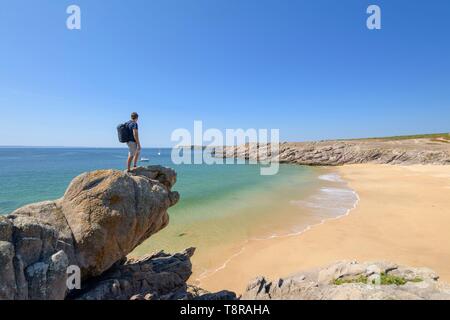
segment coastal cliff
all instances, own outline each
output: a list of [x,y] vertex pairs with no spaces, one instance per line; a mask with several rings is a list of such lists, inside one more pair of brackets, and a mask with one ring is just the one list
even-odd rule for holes
[[411,165],[416,164],[427,164],[446,165],[450,164],[450,136],[441,138],[395,139],[381,139],[343,140],[295,143],[280,143],[278,154],[274,154],[270,145],[253,143],[237,146],[218,147],[213,149],[213,156],[221,158],[239,158],[262,161],[272,159],[277,160],[281,163],[287,163],[316,166],[332,166],[348,164],[370,163]]
[[[129,260],[125,257],[141,243],[155,233],[167,226],[169,219],[167,209],[178,202],[179,194],[171,189],[176,181],[176,173],[171,169],[158,166],[150,166],[145,168],[136,168],[129,173],[113,170],[102,170],[82,174],[72,181],[61,199],[28,205],[18,209],[6,217],[0,217],[0,300],[25,299],[100,299],[129,299],[136,295],[142,295],[148,298],[195,298],[195,295],[188,293],[186,282],[191,274],[190,258],[194,252],[193,247],[181,253],[170,255],[162,252],[135,260]],[[81,272],[81,290],[69,291],[66,283],[68,276],[68,266],[77,266]]]

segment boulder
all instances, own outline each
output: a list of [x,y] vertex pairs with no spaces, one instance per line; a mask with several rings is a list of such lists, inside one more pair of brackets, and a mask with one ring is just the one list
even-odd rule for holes
[[0,217],[0,299],[64,299],[67,293],[66,284],[68,265],[77,265],[81,270],[81,278],[85,281],[99,276],[123,259],[137,246],[152,235],[168,225],[169,217],[166,209],[176,204],[179,198],[178,193],[171,190],[176,181],[176,173],[171,169],[158,166],[136,168],[129,173],[113,170],[101,170],[82,174],[73,180],[61,199],[28,205],[18,209],[6,217]]
[[[117,261],[123,258],[138,245],[155,233],[167,226],[169,218],[166,210],[177,202],[178,198],[170,189],[175,181],[175,173],[168,178],[169,173],[168,168],[165,174],[156,170],[143,168],[137,168],[130,174],[112,170],[98,171],[84,174],[74,179],[67,190],[61,202],[61,207],[73,236],[73,240],[76,245],[76,258],[77,264],[82,269],[84,277],[97,276],[110,267]],[[160,178],[165,184],[151,178]]]
[[101,276],[93,278],[86,283],[81,291],[75,291],[67,298],[78,300],[236,300],[236,293],[224,290],[216,293],[211,293],[203,289],[187,285],[187,281],[192,273],[192,267],[190,259],[195,252],[195,248],[189,248],[180,253],[172,254],[168,254],[163,251],[137,259],[128,259],[115,265]]
[[93,278],[86,283],[81,291],[76,291],[68,297],[71,299],[84,300],[153,300],[163,297],[169,298],[175,296],[187,296],[187,286],[186,282],[192,273],[192,266],[190,260],[196,249],[190,247],[181,253],[177,253],[172,255],[162,252],[151,255],[145,256],[139,259],[128,259],[114,266],[100,276]]
[[16,286],[15,279],[15,271],[14,267],[13,260],[15,254],[14,250],[14,246],[9,242],[4,241],[0,241],[0,300],[7,299],[11,299],[14,295]]

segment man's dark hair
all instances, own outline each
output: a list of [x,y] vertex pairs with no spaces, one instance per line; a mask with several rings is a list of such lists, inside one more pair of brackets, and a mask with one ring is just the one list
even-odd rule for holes
[[131,114],[131,119],[134,120],[138,119],[139,115],[135,112],[134,112],[132,113]]

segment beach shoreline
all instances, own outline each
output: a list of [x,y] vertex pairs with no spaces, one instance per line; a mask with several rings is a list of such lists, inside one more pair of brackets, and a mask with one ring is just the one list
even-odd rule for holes
[[[292,200],[287,203],[279,203],[280,210],[289,207],[298,207],[297,212],[305,219],[301,228],[296,224],[296,231],[293,231],[288,221],[285,221],[283,229],[274,229],[272,233],[255,237],[248,237],[243,243],[235,243],[234,252],[228,252],[228,256],[224,261],[222,258],[226,251],[222,249],[218,259],[209,258],[215,261],[216,265],[211,269],[207,269],[200,272],[195,267],[191,281],[194,285],[198,285],[204,279],[213,276],[219,271],[225,269],[230,262],[237,257],[243,254],[247,249],[251,250],[252,244],[259,241],[264,242],[276,239],[281,239],[295,237],[299,236],[313,228],[323,224],[330,220],[339,219],[348,215],[357,205],[359,201],[358,195],[353,189],[349,188],[347,183],[331,168],[318,168],[316,180],[321,182],[320,187],[315,189],[313,193],[308,196],[300,194],[290,196],[302,198],[300,200]],[[220,248],[211,247],[215,251],[209,253],[215,256]],[[199,250],[206,250],[203,245]],[[194,263],[199,263],[194,256]],[[272,217],[272,221],[276,217]]]
[[195,284],[212,291],[225,288],[242,293],[250,280],[260,275],[273,279],[288,276],[305,270],[322,266],[341,260],[351,260],[368,261],[381,260],[392,261],[400,264],[429,267],[438,272],[445,281],[450,281],[450,234],[446,231],[450,225],[450,199],[445,196],[450,186],[450,166],[428,165],[398,166],[374,164],[362,164],[327,168],[331,172],[337,172],[360,197],[358,205],[347,215],[334,219],[328,219],[323,223],[312,227],[306,232],[293,236],[248,243],[241,253],[229,261],[225,267],[208,277],[195,281]]
[[[254,186],[239,193],[239,198],[226,196],[220,202],[216,200],[209,205],[203,204],[202,219],[197,219],[188,213],[194,208],[177,208],[185,211],[171,211],[171,224],[165,229],[138,247],[128,256],[136,258],[161,249],[167,252],[173,252],[182,250],[188,245],[198,248],[192,260],[193,264],[193,274],[190,281],[194,284],[226,267],[229,262],[244,252],[249,243],[299,235],[315,225],[322,223],[326,220],[335,218],[347,214],[349,209],[354,207],[358,196],[337,175],[326,168],[316,168],[293,165],[285,165],[285,169],[291,168],[290,175],[281,180]],[[214,210],[218,214],[218,208],[223,208],[224,215],[209,215],[207,210]],[[182,217],[189,220],[180,223]]]

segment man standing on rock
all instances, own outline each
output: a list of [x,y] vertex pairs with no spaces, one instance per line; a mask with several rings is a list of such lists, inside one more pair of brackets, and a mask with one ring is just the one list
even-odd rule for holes
[[131,115],[131,120],[126,123],[129,131],[129,140],[127,143],[129,151],[128,159],[127,164],[127,170],[130,171],[131,164],[132,160],[134,163],[134,167],[137,167],[137,163],[140,155],[141,147],[138,132],[138,115],[135,111]]

